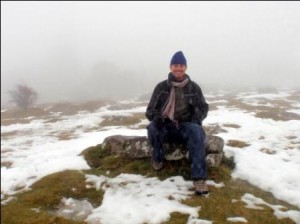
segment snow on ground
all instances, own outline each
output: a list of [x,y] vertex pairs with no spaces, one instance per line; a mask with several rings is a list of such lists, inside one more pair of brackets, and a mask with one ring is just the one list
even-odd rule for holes
[[[212,123],[217,123],[221,125],[227,123],[237,124],[241,126],[240,128],[232,128],[222,127],[229,132],[217,134],[227,141],[230,139],[237,139],[250,144],[249,146],[242,149],[228,146],[223,147],[227,156],[233,155],[236,164],[236,168],[233,173],[233,177],[240,178],[248,181],[252,184],[264,190],[272,192],[276,198],[280,199],[300,207],[300,177],[299,173],[300,167],[300,120],[280,121],[275,121],[271,119],[263,119],[253,116],[253,114],[234,109],[228,109],[224,107],[219,107],[219,110],[211,111],[207,119],[205,120],[204,125]],[[263,149],[268,149],[272,152],[269,154],[265,153]],[[293,136],[293,139],[289,139],[289,136]],[[261,135],[264,138],[260,139]]]
[[240,222],[247,223],[247,220],[243,217],[228,217],[227,220],[229,222]]
[[283,211],[280,209],[284,209],[284,207],[280,205],[273,205],[266,202],[262,199],[254,196],[254,195],[247,193],[241,197],[241,200],[246,203],[246,205],[245,207],[252,209],[258,209],[260,210],[265,209],[261,206],[256,206],[259,205],[264,205],[271,208],[274,212],[274,215],[279,219],[289,218],[293,220],[296,224],[300,224],[300,211],[294,210]]
[[[62,171],[66,169],[88,169],[89,167],[83,157],[78,155],[87,147],[101,143],[105,137],[116,134],[131,135],[146,135],[146,130],[134,130],[126,128],[117,127],[106,130],[90,132],[84,132],[84,129],[79,127],[89,128],[97,126],[104,119],[101,117],[113,114],[128,115],[138,112],[145,111],[145,107],[137,107],[137,108],[125,110],[110,111],[105,108],[100,108],[96,113],[81,113],[71,116],[64,116],[62,121],[51,123],[45,123],[45,120],[34,120],[28,124],[14,124],[1,127],[1,134],[16,131],[21,132],[20,136],[12,138],[1,138],[1,151],[9,150],[1,156],[1,162],[8,161],[12,163],[11,167],[1,167],[1,193],[8,194],[14,194],[20,189],[27,189],[30,185],[46,175],[56,172]],[[75,131],[77,138],[61,141],[51,134],[52,132],[69,131]]]
[[[160,223],[166,221],[170,218],[170,213],[177,212],[188,214],[197,218],[200,207],[191,207],[180,203],[180,201],[189,198],[194,192],[190,190],[193,186],[192,181],[186,181],[180,176],[171,177],[162,181],[155,177],[147,178],[141,175],[127,174],[120,174],[119,176],[112,178],[102,176],[86,175],[87,181],[88,183],[92,183],[96,188],[105,190],[105,192],[102,203],[99,207],[94,209],[92,214],[85,220],[89,223],[100,223],[107,224],[122,223],[126,224],[153,223]],[[116,214],[116,208],[118,209]]]
[[286,92],[272,93],[261,93],[251,92],[249,93],[243,93],[237,94],[237,99],[248,99],[259,98],[263,98],[271,100],[277,99],[281,99],[290,95],[290,94]]
[[[139,106],[128,109],[120,109],[108,110],[109,106],[99,108],[96,112],[82,111],[74,115],[62,116],[58,113],[55,114],[60,120],[56,122],[47,122],[47,119],[35,119],[26,124],[14,124],[7,126],[1,126],[1,162],[10,162],[11,166],[1,168],[1,200],[8,200],[3,195],[13,194],[20,189],[28,189],[32,183],[49,174],[67,169],[89,169],[84,159],[79,155],[81,151],[90,146],[101,143],[105,137],[116,134],[131,135],[146,135],[146,129],[132,129],[148,122],[144,120],[131,127],[114,126],[99,128],[99,123],[107,116],[126,116],[136,113],[145,112],[146,106]],[[226,92],[215,95],[209,94],[211,102],[220,103],[217,110],[210,111],[204,125],[218,124],[228,132],[218,133],[226,142],[231,139],[243,141],[251,145],[244,148],[235,148],[226,145],[224,149],[226,156],[233,156],[237,166],[231,176],[246,180],[264,190],[272,192],[276,198],[283,200],[300,208],[300,177],[299,173],[300,167],[300,120],[278,121],[254,117],[255,113],[235,108],[226,108]],[[283,99],[289,96],[289,93],[274,94],[241,93],[237,97],[244,101],[258,99],[263,97],[267,99]],[[174,209],[181,209],[187,213],[192,214],[195,208],[186,208],[176,200],[164,208],[170,211]],[[72,138],[62,141],[52,133],[72,132]],[[190,218],[188,223],[208,223],[212,221]],[[299,100],[290,108],[295,112],[299,112]],[[109,209],[104,201],[103,205],[98,208],[99,212]],[[108,190],[106,194],[114,198],[113,192],[117,193],[113,188]],[[238,124],[240,128],[227,127],[223,124]],[[160,214],[160,218],[165,218],[167,214]],[[150,180],[141,178],[145,183]],[[163,183],[158,182],[159,186],[164,186]],[[132,101],[124,101],[123,105]],[[16,131],[16,135],[8,135]],[[117,180],[104,179],[113,182]],[[171,185],[180,192],[175,185]],[[138,188],[132,187],[134,192]],[[173,203],[178,203],[176,208]],[[126,191],[125,187],[121,192]],[[218,97],[214,102],[214,97]],[[186,183],[181,183],[184,187]],[[132,181],[131,177],[126,176]]]
[[[106,224],[123,223],[134,224],[147,223],[158,224],[169,220],[171,213],[176,212],[187,214],[189,215],[188,224],[198,224],[213,223],[210,221],[198,219],[198,211],[201,210],[201,206],[193,207],[180,203],[183,200],[190,198],[190,196],[194,194],[192,181],[186,181],[180,176],[173,176],[162,181],[155,177],[146,177],[141,175],[129,174],[121,174],[114,178],[110,178],[105,176],[86,175],[87,187],[94,187],[98,190],[101,189],[105,191],[101,205],[93,210],[91,215],[88,216],[86,220],[89,224],[101,223]],[[209,181],[209,185],[217,187],[223,187],[224,183],[216,183],[213,181]],[[118,208],[117,215],[116,214],[116,208]]]

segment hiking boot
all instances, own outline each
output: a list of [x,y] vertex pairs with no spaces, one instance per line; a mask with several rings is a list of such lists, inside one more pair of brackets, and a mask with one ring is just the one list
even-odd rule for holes
[[209,191],[208,186],[205,181],[206,180],[201,180],[202,179],[198,180],[194,180],[193,184],[194,184],[195,189],[195,193],[198,195],[200,195],[207,194]]
[[161,170],[163,167],[163,161],[159,162],[157,162],[153,160],[151,160],[151,164],[154,170],[157,171]]

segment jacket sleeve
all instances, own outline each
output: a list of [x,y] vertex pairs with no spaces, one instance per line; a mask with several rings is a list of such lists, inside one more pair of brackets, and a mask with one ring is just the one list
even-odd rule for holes
[[206,101],[201,89],[198,84],[195,83],[195,85],[197,96],[197,103],[198,107],[196,112],[197,114],[198,119],[200,119],[201,123],[206,118],[208,113],[209,107],[208,103]]
[[152,121],[155,116],[160,114],[160,113],[156,108],[155,110],[155,106],[156,106],[159,95],[160,89],[160,85],[158,84],[157,83],[156,87],[155,87],[153,92],[149,103],[147,107],[145,115],[148,120],[151,121]]

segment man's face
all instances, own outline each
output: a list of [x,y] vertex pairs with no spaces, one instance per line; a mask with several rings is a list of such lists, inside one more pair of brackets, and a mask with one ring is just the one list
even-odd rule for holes
[[174,76],[175,76],[176,80],[181,81],[185,78],[185,74],[187,67],[186,65],[178,64],[174,64],[170,66],[170,69]]

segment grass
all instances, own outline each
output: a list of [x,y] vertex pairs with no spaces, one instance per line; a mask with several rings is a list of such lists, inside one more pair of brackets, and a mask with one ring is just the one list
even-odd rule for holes
[[[35,223],[39,224],[44,223],[58,223],[62,224],[81,223],[85,222],[75,222],[71,220],[67,220],[61,217],[56,217],[49,212],[53,211],[58,206],[63,196],[64,197],[70,197],[78,199],[87,199],[94,206],[100,206],[103,196],[103,191],[97,191],[93,188],[89,189],[85,189],[85,178],[84,174],[78,171],[70,170],[56,173],[47,176],[38,181],[31,186],[31,190],[15,195],[17,199],[10,202],[6,205],[1,205],[1,223],[6,224],[14,223],[27,224]],[[40,212],[36,212],[31,208],[39,208]]]

